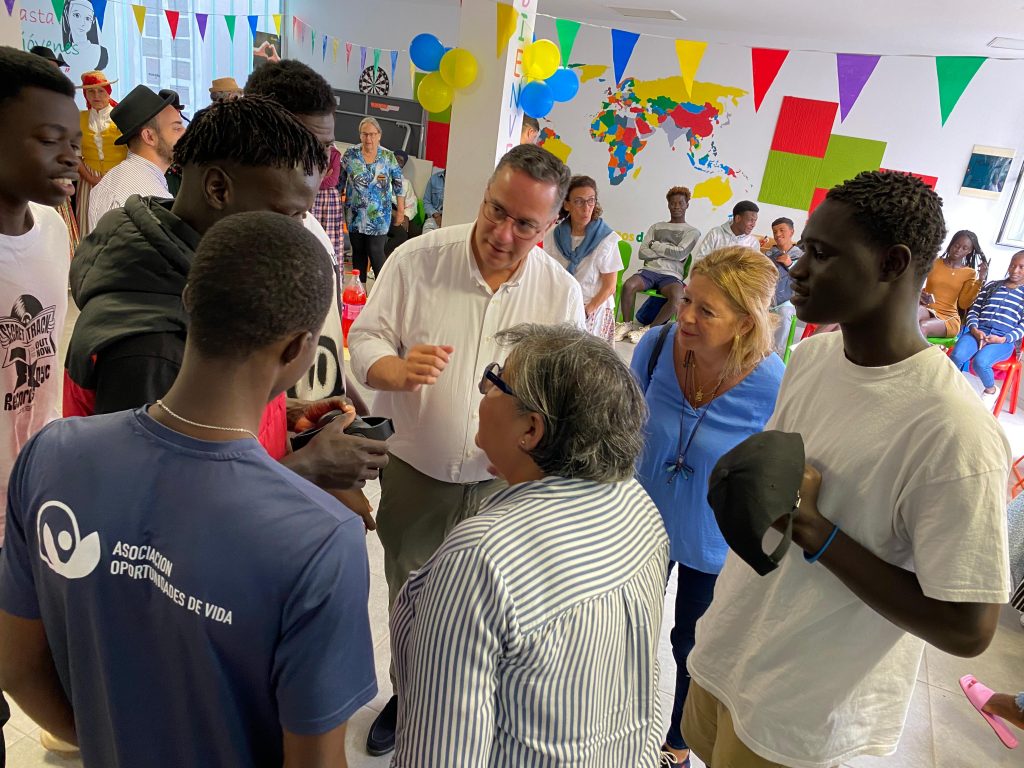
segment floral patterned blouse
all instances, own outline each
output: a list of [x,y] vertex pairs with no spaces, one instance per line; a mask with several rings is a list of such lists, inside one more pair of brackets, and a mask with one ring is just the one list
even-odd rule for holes
[[392,215],[392,194],[401,195],[403,186],[401,169],[394,154],[389,150],[379,147],[375,161],[369,164],[364,161],[360,145],[356,145],[346,150],[342,158],[339,188],[344,190],[346,198],[345,216],[349,231],[370,235],[386,235],[390,227]]

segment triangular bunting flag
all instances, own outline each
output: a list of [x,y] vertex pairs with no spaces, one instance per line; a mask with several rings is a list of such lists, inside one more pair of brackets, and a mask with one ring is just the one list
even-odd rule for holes
[[236,15],[225,15],[224,17],[225,21],[229,34],[230,39],[233,41],[235,32],[236,20]]
[[568,67],[571,53],[579,30],[581,26],[580,22],[564,19],[556,19],[555,22],[561,56],[561,63],[562,67]]
[[349,42],[345,42],[346,58],[346,69],[350,68],[349,67],[351,54],[352,52],[353,44]]
[[146,10],[146,6],[133,4],[132,7],[133,12],[140,34],[142,34],[145,22]]
[[259,16],[257,15],[248,15],[247,17],[253,40],[254,40],[257,33],[257,27]]
[[774,81],[789,52],[788,50],[784,50],[760,48],[753,48],[751,54],[754,95],[754,104],[755,112],[759,109],[764,97]]
[[340,42],[337,38],[332,40],[332,61],[336,64]]
[[366,56],[367,50],[365,46],[360,46],[360,73],[365,69],[366,61]]
[[836,53],[841,123],[851,110],[881,58],[877,55],[846,54]]
[[515,31],[517,18],[517,11],[513,6],[501,2],[496,3],[497,13],[496,42],[496,57],[500,58],[503,52],[507,49],[508,43]]
[[390,77],[393,84],[394,81],[394,76],[398,58],[399,52],[396,50],[391,50],[390,53],[390,60],[391,64],[390,71]]
[[314,29],[310,28],[311,36],[310,34],[311,42],[311,53],[315,52],[316,38],[316,34]]
[[[105,17],[105,9],[107,4],[107,0],[93,0],[93,8],[96,20],[100,30],[102,31]],[[13,1],[9,4],[13,7]]]
[[196,13],[195,16],[198,30],[200,34],[201,40],[205,41],[205,36],[207,28],[208,18],[208,14],[202,13]]
[[324,34],[322,45],[322,60],[325,61],[326,59],[326,53],[328,41],[328,36]]
[[275,29],[277,34],[280,35],[281,26],[282,18],[282,14],[273,14],[272,17],[274,23]]
[[627,65],[631,57],[634,48],[640,36],[640,34],[612,28],[611,33],[615,82],[617,86],[622,80]]
[[[13,9],[15,0],[5,0],[5,5],[9,16],[13,14]],[[102,22],[100,22],[100,23],[102,27]]]
[[379,69],[379,64],[381,52],[379,48],[374,48],[373,53],[373,76],[376,80],[377,72],[378,67]]
[[985,61],[985,57],[947,56],[940,56],[935,59],[938,82],[941,116],[941,121],[944,125],[968,85]]
[[52,0],[52,5],[54,9],[56,17],[59,20],[63,18],[63,14],[66,2],[63,0]]
[[694,79],[708,44],[704,42],[681,40],[675,40],[675,47],[680,69],[688,94],[692,93]]
[[180,11],[165,10],[165,14],[172,39],[173,41],[176,37],[180,16]]

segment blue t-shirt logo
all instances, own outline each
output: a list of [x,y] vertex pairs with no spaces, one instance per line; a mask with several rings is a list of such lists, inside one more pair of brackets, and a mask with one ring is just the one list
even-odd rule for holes
[[42,560],[57,574],[69,579],[83,578],[91,573],[98,565],[101,555],[100,541],[98,532],[94,532],[82,539],[76,517],[70,508],[61,502],[49,501],[40,506],[37,518],[37,536]]

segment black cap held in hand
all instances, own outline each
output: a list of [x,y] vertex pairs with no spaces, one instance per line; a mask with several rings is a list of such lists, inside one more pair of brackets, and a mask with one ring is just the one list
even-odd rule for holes
[[[762,576],[775,569],[789,548],[792,535],[792,523],[803,475],[805,460],[803,441],[799,434],[774,431],[766,431],[750,437],[722,456],[711,473],[707,499],[714,512],[720,529],[730,548]],[[788,518],[782,541],[770,555],[763,552],[762,540],[768,529],[783,516]]]

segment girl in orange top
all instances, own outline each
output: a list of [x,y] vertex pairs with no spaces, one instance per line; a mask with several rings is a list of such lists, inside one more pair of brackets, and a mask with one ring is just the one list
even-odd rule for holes
[[960,310],[966,311],[972,305],[988,275],[988,260],[980,247],[976,234],[967,230],[961,230],[954,234],[946,250],[935,263],[922,291],[918,317],[922,334],[926,337],[953,337],[959,333],[961,326]]

